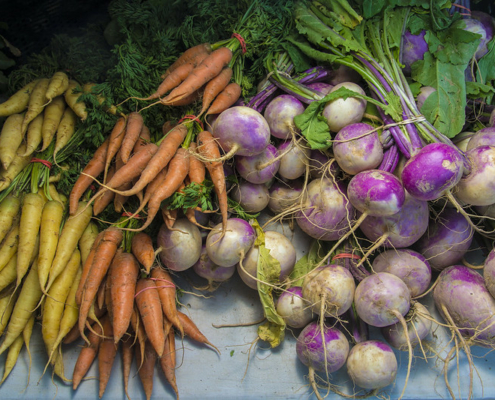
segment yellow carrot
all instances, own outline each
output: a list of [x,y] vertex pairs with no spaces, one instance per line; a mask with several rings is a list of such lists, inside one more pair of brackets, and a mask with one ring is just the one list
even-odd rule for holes
[[43,121],[44,117],[42,112],[30,122],[27,129],[26,138],[26,148],[24,154],[22,154],[26,156],[32,154],[38,147],[42,141],[42,131]]
[[64,94],[65,100],[67,104],[83,122],[87,117],[86,105],[82,102],[77,101],[82,93],[82,92],[77,93],[73,93],[74,89],[78,88],[79,83],[73,80],[69,80],[69,85],[67,89]]
[[1,385],[9,375],[16,363],[20,352],[24,343],[23,335],[19,335],[10,346],[5,363],[4,372],[3,378],[1,379],[0,384]]
[[59,238],[59,234],[64,212],[64,208],[62,204],[55,200],[46,202],[43,208],[41,216],[40,233],[40,249],[38,259],[38,272],[40,281],[40,285],[44,291],[47,282],[49,273],[57,248]]
[[8,188],[15,177],[28,165],[31,160],[32,156],[30,155],[24,156],[19,154],[24,154],[26,150],[26,145],[22,144],[19,148],[15,158],[12,161],[8,169],[0,171],[0,191]]
[[26,132],[29,123],[44,110],[44,106],[47,102],[46,96],[46,92],[49,83],[49,79],[44,78],[39,80],[33,89],[29,99],[28,108],[24,117],[22,125],[22,132]]
[[23,198],[23,202],[19,226],[19,233],[17,257],[17,286],[19,286],[30,265],[30,260],[33,253],[41,222],[42,211],[44,204],[44,199],[39,193],[28,193]]
[[2,290],[12,283],[16,281],[17,273],[17,256],[15,253],[8,262],[6,266],[0,271],[0,291]]
[[14,219],[18,216],[20,208],[20,198],[13,195],[9,195],[0,202],[0,244],[10,230],[13,224]]
[[90,222],[84,231],[78,243],[81,254],[81,264],[84,266],[94,242],[99,233],[97,225],[93,222]]
[[56,132],[56,138],[55,147],[53,153],[53,158],[56,163],[56,154],[64,147],[65,147],[75,132],[75,128],[77,120],[77,116],[72,110],[71,108],[66,108]]
[[0,336],[3,334],[10,320],[11,315],[19,293],[18,290],[11,295],[0,298]]
[[27,380],[27,385],[29,384],[32,359],[30,348],[30,341],[32,334],[33,329],[35,320],[35,315],[33,314],[24,329],[22,333],[22,336],[25,344],[29,359],[28,375]]
[[18,245],[19,237],[18,239],[19,231],[19,225],[16,220],[16,224],[12,226],[12,228],[5,238],[0,248],[0,272],[6,266],[12,256],[13,256],[17,253]]
[[34,87],[38,82],[38,80],[33,80],[33,81],[24,86],[24,87],[14,94],[6,101],[0,104],[0,117],[8,116],[14,114],[23,112],[28,106],[29,100]]
[[43,144],[41,150],[42,152],[50,145],[61,122],[66,106],[63,96],[57,96],[51,103],[47,105],[44,111],[44,116],[42,130],[42,140]]
[[51,77],[46,93],[46,98],[50,101],[56,97],[62,95],[67,89],[69,85],[69,79],[66,73],[62,71],[58,71]]
[[16,155],[16,153],[22,143],[23,135],[21,131],[22,123],[24,116],[21,114],[13,114],[7,118],[0,133],[0,160],[3,167],[6,170],[12,162]]

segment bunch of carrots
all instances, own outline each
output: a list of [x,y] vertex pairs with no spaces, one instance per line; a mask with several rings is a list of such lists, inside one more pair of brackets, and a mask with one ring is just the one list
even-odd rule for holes
[[178,398],[178,390],[175,376],[176,358],[175,333],[184,334],[201,343],[207,344],[216,349],[199,330],[189,317],[176,308],[176,288],[172,278],[167,271],[155,262],[156,253],[151,237],[143,231],[132,236],[129,252],[122,247],[123,233],[121,229],[111,226],[98,234],[81,272],[74,295],[74,300],[79,308],[79,315],[73,329],[63,341],[68,344],[80,336],[86,341],[86,346],[82,348],[74,368],[72,383],[74,390],[78,387],[98,355],[99,381],[99,396],[102,397],[110,377],[113,363],[121,344],[124,369],[124,389],[127,394],[130,368],[134,354],[136,359],[140,378],[147,400],[151,397],[153,385],[153,373],[157,359],[165,376]]

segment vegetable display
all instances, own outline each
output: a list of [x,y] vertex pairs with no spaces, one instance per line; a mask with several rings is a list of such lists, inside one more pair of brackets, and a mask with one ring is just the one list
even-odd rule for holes
[[[105,398],[116,389],[117,364],[123,366],[118,385],[127,399],[138,392],[148,399],[158,395],[155,366],[171,398],[190,393],[195,384],[184,385],[184,368],[194,368],[186,354],[192,350],[202,368],[215,371],[215,363],[229,363],[239,344],[223,343],[210,329],[229,328],[238,340],[250,340],[244,375],[236,385],[240,391],[253,372],[250,362],[264,351],[280,365],[294,365],[306,397],[405,398],[415,390],[416,359],[434,364],[438,372],[430,398],[441,384],[444,396],[477,398],[477,348],[493,350],[494,282],[495,126],[495,17],[474,2],[369,0],[302,0],[279,2],[264,0],[171,2],[111,0],[103,29],[91,27],[79,36],[57,35],[47,47],[10,70],[8,91],[0,105],[0,351],[5,365],[0,385],[9,385],[26,346],[31,370],[31,342],[39,337],[45,357],[42,374],[79,398],[95,377],[94,397]],[[233,304],[238,301],[249,303],[245,316]],[[296,386],[280,394],[295,399]],[[219,311],[206,305],[226,302]],[[207,315],[217,320],[203,324]]]

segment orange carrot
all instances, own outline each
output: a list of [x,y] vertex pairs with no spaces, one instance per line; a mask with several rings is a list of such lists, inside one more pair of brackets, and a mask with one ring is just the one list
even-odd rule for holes
[[[82,348],[80,352],[74,368],[73,376],[72,381],[74,391],[78,387],[80,383],[90,368],[98,352],[99,344],[100,344],[102,331],[99,325],[95,324],[93,327],[94,333],[92,332],[89,333],[88,338],[89,344]],[[103,322],[106,318],[104,316]]]
[[164,333],[165,337],[167,337],[171,329],[173,329],[173,325],[164,315]]
[[[105,301],[104,303],[108,313],[109,319],[112,323],[112,327],[114,319],[113,306],[111,288],[111,283],[109,279],[108,278],[108,273],[107,275],[104,287],[103,282],[100,286],[100,289],[103,285],[104,290],[104,297]],[[118,256],[124,252],[120,251],[117,251],[117,253],[114,259]],[[113,260],[112,262],[113,265]]]
[[127,330],[129,325],[133,309],[136,284],[139,272],[139,266],[137,261],[132,253],[122,252],[116,255],[113,260],[108,273],[108,278],[110,290],[113,313],[112,317],[114,333],[114,342],[116,343],[120,340]]
[[177,150],[187,135],[187,129],[185,125],[181,124],[176,126],[162,141],[159,146],[157,151],[149,161],[145,168],[142,172],[138,181],[131,190],[125,191],[118,191],[118,193],[128,196],[132,195],[145,188],[172,159],[176,154]]
[[165,95],[169,91],[175,88],[187,78],[192,71],[194,69],[195,65],[191,63],[183,64],[176,68],[165,77],[162,82],[154,93],[147,98],[142,100],[151,100],[156,99]]
[[233,105],[240,97],[241,93],[241,89],[240,85],[235,82],[232,82],[227,85],[222,92],[220,92],[211,105],[208,109],[206,116],[212,114],[219,114],[227,109]]
[[70,215],[74,215],[77,210],[79,202],[83,194],[89,186],[93,183],[93,179],[91,177],[95,178],[103,172],[105,165],[105,160],[108,147],[108,139],[106,139],[100,147],[95,152],[92,158],[85,167],[72,188],[69,198]]
[[158,267],[152,269],[151,274],[156,283],[157,289],[160,299],[163,312],[167,319],[169,321],[180,331],[182,336],[184,335],[184,330],[178,316],[178,312],[176,306],[176,288],[172,278],[166,270]]
[[163,356],[160,359],[160,365],[165,376],[167,380],[176,394],[177,400],[179,397],[178,389],[177,385],[175,372],[176,366],[176,359],[175,338],[173,329],[171,329],[166,339],[165,347],[166,349]]
[[99,399],[103,396],[110,377],[113,365],[118,349],[118,342],[116,345],[112,339],[113,331],[111,323],[109,319],[105,319],[103,326],[104,327],[103,334],[105,336],[100,342],[98,352],[99,386]]
[[110,164],[113,158],[116,154],[120,148],[127,128],[127,117],[120,117],[116,122],[110,134],[109,139],[109,143],[105,160],[105,164],[103,182],[106,183],[107,181],[107,172]]
[[[62,343],[67,344],[68,344],[72,343],[80,338],[80,334],[78,325],[76,324],[63,339]],[[100,309],[97,306],[95,309],[95,316],[99,319],[104,316],[105,316],[106,312],[106,308]],[[96,325],[98,325],[98,323],[95,325],[95,321],[88,317],[88,323],[92,325],[90,326]],[[92,329],[94,330],[94,326]],[[100,322],[100,321],[102,320],[97,321]]]
[[[134,332],[138,341],[142,357],[144,357],[145,345],[147,338],[146,332],[145,332],[142,321],[137,308],[136,301],[131,318],[131,325]],[[140,366],[138,364],[138,369]]]
[[[205,165],[213,182],[215,192],[218,199],[220,211],[222,215],[222,233],[220,237],[223,237],[226,231],[226,227],[228,216],[228,201],[226,187],[225,175],[222,163],[218,161],[207,161]],[[198,146],[197,149],[198,153],[205,158],[210,159],[216,159],[220,158],[220,151],[218,145],[209,131],[203,131],[198,134],[197,141]]]
[[195,209],[193,208],[189,208],[184,210],[183,211],[186,217],[190,222],[199,227],[203,229],[211,229],[198,223],[197,218],[196,220]]
[[[188,176],[191,183],[203,184],[205,177],[205,167],[204,163],[195,157],[191,157],[190,163],[190,167]],[[190,150],[193,155],[197,152],[197,144],[194,142],[192,142],[189,147]]]
[[[96,216],[105,210],[105,209],[114,199],[115,193],[111,191],[106,191],[104,194],[96,199],[93,205],[93,215]],[[115,173],[116,169],[116,165],[110,165],[107,175],[107,179],[111,179]]]
[[161,207],[161,211],[162,217],[164,222],[167,227],[167,229],[173,231],[173,227],[177,218],[178,213],[177,209],[171,210],[168,209],[164,206]]
[[[114,208],[116,212],[121,212],[124,205],[128,198],[128,196],[123,196],[119,194],[115,194],[114,197]],[[115,160],[115,169],[116,171],[121,168],[124,164],[123,160],[122,159],[122,147],[117,154]],[[121,190],[126,190],[131,188],[133,183],[131,181],[118,188]],[[95,202],[96,204],[96,199]]]
[[88,275],[91,268],[96,250],[103,236],[105,231],[98,232],[98,235],[93,243],[85,263],[83,266],[83,269],[78,289],[76,292],[76,304],[80,306],[81,302],[83,288]]
[[199,114],[200,117],[207,110],[211,103],[217,96],[220,93],[224,90],[229,83],[233,73],[232,68],[226,67],[215,77],[208,82],[205,87],[202,102],[202,108]]
[[132,253],[135,257],[144,267],[147,274],[149,274],[151,268],[155,260],[155,254],[154,250],[153,243],[151,236],[143,232],[139,232],[135,234],[131,240],[131,249]]
[[99,309],[101,309],[107,305],[106,294],[108,283],[108,276],[105,276],[98,290],[96,297],[96,301],[94,305]]
[[187,175],[189,170],[190,159],[188,151],[183,148],[179,148],[170,162],[166,177],[149,199],[147,211],[148,213],[146,222],[139,228],[135,229],[127,229],[129,230],[140,231],[145,229],[149,226],[160,209],[161,203],[170,196],[178,189],[179,189]]
[[105,230],[100,242],[96,250],[91,268],[84,284],[82,292],[79,316],[79,324],[78,324],[81,336],[87,340],[84,334],[84,329],[89,311],[99,287],[110,266],[111,263],[123,238],[122,231],[119,229],[114,227],[110,227]]
[[163,315],[161,307],[160,298],[157,292],[155,282],[148,278],[140,278],[136,285],[136,302],[139,312],[146,334],[157,353],[160,358],[163,355],[165,338],[163,328]]
[[212,52],[211,44],[207,43],[202,43],[186,50],[167,70],[161,77],[161,79],[166,79],[164,78],[181,65],[190,63],[195,66],[199,64],[206,56]]
[[187,79],[185,80],[168,95],[163,99],[163,103],[165,104],[182,99],[200,88],[206,84],[220,73],[224,67],[228,65],[232,58],[233,52],[228,48],[224,47],[220,47],[207,56],[189,75]]
[[132,153],[136,153],[141,147],[145,145],[150,141],[151,137],[149,128],[145,125],[143,124],[138,140],[137,140],[133,149]]
[[131,112],[128,117],[127,122],[125,133],[120,148],[121,154],[121,158],[124,164],[128,161],[132,151],[139,137],[141,132],[144,125],[143,117],[137,112]]
[[133,357],[132,338],[127,339],[122,341],[122,363],[123,367],[124,385],[124,390],[127,398],[130,400],[130,397],[128,391],[129,378],[130,374]]
[[166,121],[162,126],[162,131],[163,135],[165,135],[176,126],[177,126],[177,123],[173,122],[169,120],[170,121]]
[[219,353],[220,353],[219,349],[212,344],[202,333],[190,318],[185,314],[178,310],[177,309],[177,314],[180,321],[184,329],[184,333],[192,339],[200,343],[206,344],[210,346],[215,349]]
[[149,400],[151,397],[153,386],[153,378],[156,359],[157,354],[150,342],[147,340],[145,346],[145,350],[144,357],[145,358],[141,359],[141,355],[138,348],[136,348],[136,353],[135,355],[137,364],[142,366],[138,370],[138,372],[145,394],[147,400]]

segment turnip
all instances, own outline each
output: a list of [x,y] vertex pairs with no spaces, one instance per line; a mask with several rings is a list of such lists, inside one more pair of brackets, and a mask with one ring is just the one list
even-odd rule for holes
[[415,250],[422,254],[428,261],[432,269],[439,271],[445,268],[460,262],[470,247],[473,239],[474,231],[467,219],[455,209],[449,208],[444,208],[438,215],[430,219],[429,227],[427,231],[414,245]]
[[161,227],[157,236],[157,244],[162,249],[159,254],[162,264],[173,271],[183,271],[193,266],[199,258],[201,253],[202,241],[201,234],[198,227],[185,218],[180,218],[175,221],[174,230],[169,230],[164,223]]
[[323,178],[312,180],[307,186],[304,202],[301,209],[295,213],[296,221],[300,228],[311,237],[321,240],[337,240],[349,230],[354,218],[355,210],[347,198],[347,189],[344,183],[340,181],[335,181],[329,178]]
[[408,346],[408,340],[412,347],[414,347],[427,337],[431,330],[432,324],[432,318],[427,308],[418,302],[415,302],[405,317],[404,317],[407,323],[409,337],[407,337],[402,324],[399,322],[395,324],[381,328],[380,330],[385,340],[393,347],[403,351],[407,350]]
[[218,116],[213,124],[213,136],[217,138],[220,146],[227,154],[223,157],[228,158],[234,155],[250,156],[261,153],[265,149],[269,143],[270,137],[270,128],[264,117],[258,112],[249,107],[241,106],[237,106],[226,109]]
[[388,272],[402,279],[409,289],[412,297],[418,296],[424,293],[428,288],[432,278],[431,268],[427,260],[419,253],[410,249],[394,249],[382,252],[373,260],[372,267],[373,271],[378,272]]
[[482,57],[488,52],[487,43],[492,38],[487,38],[487,33],[484,26],[482,22],[476,19],[470,18],[465,18],[454,22],[453,26],[457,27],[476,34],[480,36],[478,46],[475,55],[475,59],[478,60]]
[[[341,98],[328,102],[323,110],[322,115],[327,121],[330,131],[337,132],[347,125],[361,121],[365,112],[367,101],[356,97],[350,97],[346,99]],[[332,93],[342,87],[343,87],[356,92],[362,95],[366,95],[361,86],[352,82],[342,82],[334,86],[331,91]]]
[[361,75],[353,69],[347,66],[343,65],[339,65],[336,70],[333,71],[333,75],[329,81],[329,85],[330,84],[334,86],[340,84],[340,83],[351,82],[358,84],[362,79]]
[[365,389],[373,389],[371,394],[375,394],[377,390],[392,384],[395,380],[398,368],[396,356],[390,346],[383,342],[378,340],[369,340],[355,345],[351,350],[347,359],[347,371],[354,384]]
[[467,151],[477,147],[484,146],[495,146],[495,127],[487,127],[482,129],[481,129],[474,134],[470,139],[467,146]]
[[232,190],[231,194],[231,198],[240,204],[246,212],[252,213],[256,213],[261,211],[267,206],[270,199],[269,196],[269,191],[267,187],[263,184],[256,184],[246,181],[242,181]]
[[483,279],[484,277],[486,287],[492,296],[495,297],[495,249],[492,249],[486,258],[484,263],[483,274]]
[[283,212],[284,210],[291,209],[296,202],[301,199],[303,186],[303,182],[300,178],[296,180],[286,182],[282,181],[277,181],[271,185],[269,191],[269,195],[270,199],[268,205],[268,207],[273,213],[278,214]]
[[305,172],[308,164],[311,151],[305,142],[288,140],[279,144],[277,148],[280,159],[280,163],[278,171],[278,175],[285,179],[293,180],[302,176]]
[[310,175],[311,179],[314,179],[323,177],[329,177],[336,176],[340,170],[339,166],[335,159],[329,156],[318,150],[311,150],[309,162],[310,170]]
[[238,218],[229,218],[227,222],[227,230],[222,238],[222,224],[217,224],[208,235],[206,242],[206,250],[209,257],[213,263],[223,267],[229,267],[238,263],[245,255],[253,245],[256,235],[252,226],[247,222]]
[[495,203],[495,146],[479,146],[466,152],[467,159],[469,160],[471,167],[470,173],[463,177],[454,188],[453,192],[456,198],[465,203],[475,206],[487,206]]
[[293,286],[282,292],[278,298],[276,304],[277,313],[283,318],[287,326],[294,328],[304,328],[313,318],[313,314],[307,302],[303,299],[302,288],[298,286]]
[[428,46],[425,39],[425,35],[426,31],[421,31],[418,35],[414,35],[407,29],[402,36],[401,57],[402,55],[401,61],[404,66],[403,70],[405,75],[409,75],[411,72],[411,67],[413,63],[419,60],[423,60],[425,52],[428,52]]
[[422,148],[407,161],[402,171],[401,179],[405,189],[415,198],[426,201],[438,199],[457,184],[461,179],[463,171],[463,159],[458,150],[451,146],[441,143],[431,143]]
[[[279,279],[281,282],[285,280],[292,271],[296,261],[296,252],[294,246],[288,238],[284,235],[275,231],[265,231],[265,248],[269,250],[270,255],[280,263],[280,267],[281,269]],[[257,269],[259,257],[259,246],[252,246],[243,259],[242,262],[237,265],[237,270],[244,283],[251,288],[257,290]]]
[[297,338],[296,349],[297,355],[300,361],[309,368],[309,380],[318,398],[321,398],[318,393],[318,386],[315,380],[315,371],[325,372],[326,376],[339,370],[346,362],[349,352],[349,342],[343,333],[339,330],[332,327],[328,327],[322,323],[310,322],[301,332]]
[[251,156],[235,156],[235,164],[236,170],[242,178],[249,182],[257,184],[266,183],[275,176],[278,171],[280,164],[280,160],[276,160],[277,154],[277,148],[269,143],[266,148],[261,153]]
[[218,284],[226,281],[231,278],[234,274],[236,270],[235,265],[228,267],[221,267],[213,263],[209,257],[206,250],[206,246],[203,244],[200,256],[197,262],[193,265],[192,269],[197,275],[207,280],[208,284],[204,289],[211,291],[215,290],[218,286]]
[[355,290],[355,283],[352,274],[345,268],[336,264],[330,264],[313,269],[305,278],[302,285],[302,293],[304,298],[311,306],[312,311],[316,314],[327,317],[331,316],[336,317],[343,314],[351,307]]
[[305,108],[302,102],[293,96],[288,94],[284,94],[274,98],[267,106],[263,114],[270,128],[271,135],[277,138],[284,139],[288,139],[292,137],[294,133],[299,131],[295,126],[293,122],[294,115],[295,116],[303,113]]
[[371,125],[364,123],[351,123],[339,130],[333,141],[333,153],[336,160],[341,169],[350,175],[354,175],[362,171],[376,168],[380,165],[383,159],[383,148],[379,138],[378,133]]

